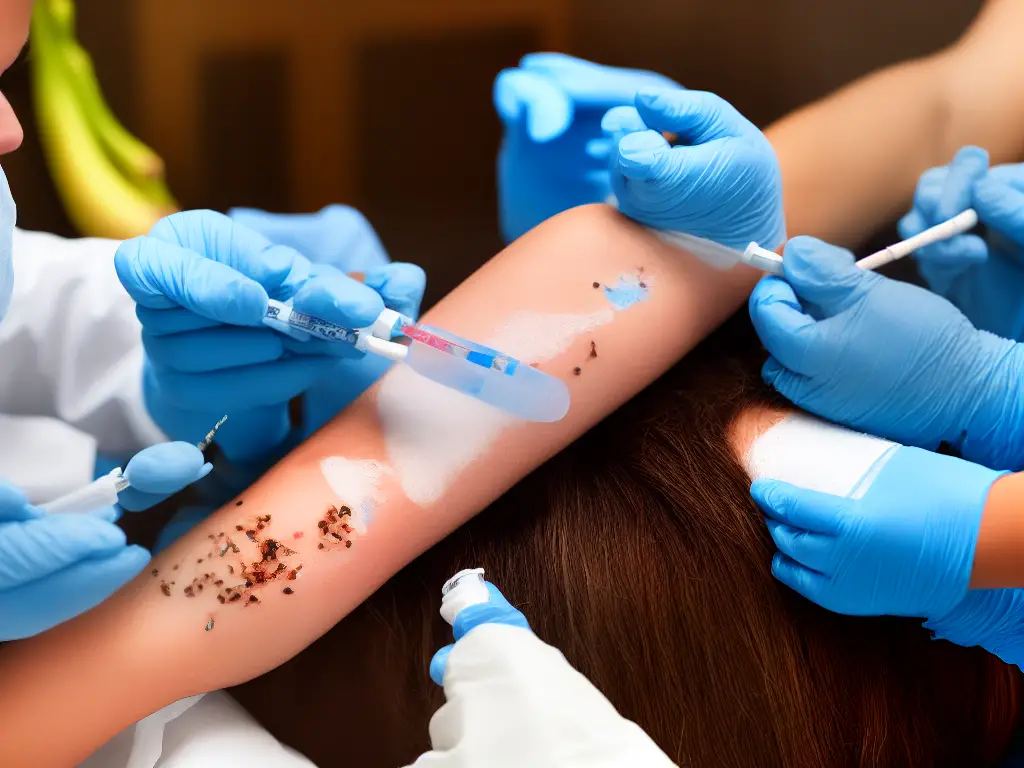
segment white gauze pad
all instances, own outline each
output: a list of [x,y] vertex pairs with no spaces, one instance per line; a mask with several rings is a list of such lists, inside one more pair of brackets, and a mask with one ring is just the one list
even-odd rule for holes
[[756,439],[747,453],[744,464],[751,479],[776,479],[807,489],[849,498],[859,498],[866,492],[877,473],[900,445],[893,442],[847,429],[804,414],[791,414]]

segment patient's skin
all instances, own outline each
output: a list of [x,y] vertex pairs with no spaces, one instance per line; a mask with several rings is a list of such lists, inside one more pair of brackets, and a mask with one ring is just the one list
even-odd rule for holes
[[[524,236],[476,273],[425,317],[426,322],[496,347],[566,382],[573,401],[566,419],[553,424],[521,423],[398,367],[249,489],[152,562],[150,569],[101,607],[44,635],[0,652],[0,742],[11,765],[74,765],[124,727],[180,697],[245,681],[287,660],[331,627],[401,568],[661,374],[739,306],[758,276],[744,267],[719,272],[666,245],[603,205],[569,211]],[[359,658],[341,658],[323,674],[340,675]],[[320,466],[332,456],[333,487]],[[61,738],[47,738],[50,723],[61,723]]]

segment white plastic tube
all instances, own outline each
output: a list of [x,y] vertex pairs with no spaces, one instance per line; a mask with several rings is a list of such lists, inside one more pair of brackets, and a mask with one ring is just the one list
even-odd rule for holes
[[491,599],[483,577],[485,569],[479,568],[461,571],[449,579],[442,587],[442,603],[440,611],[442,618],[452,626],[456,616],[465,608],[471,605],[487,603]]
[[[873,270],[903,258],[924,247],[964,233],[976,226],[978,222],[978,215],[973,209],[969,209],[912,237],[897,243],[855,262],[860,269]],[[761,247],[756,243],[751,243],[743,254],[741,259],[745,264],[767,273],[784,277],[783,259],[780,255]]]
[[123,476],[121,468],[117,468],[110,473],[85,486],[39,506],[49,514],[85,514],[93,512],[104,507],[112,506],[118,502],[118,493],[129,487],[129,483]]
[[868,256],[858,261],[856,266],[868,270],[874,270],[884,265],[903,258],[922,248],[967,232],[978,224],[978,215],[974,209],[967,209],[961,213],[916,235]]

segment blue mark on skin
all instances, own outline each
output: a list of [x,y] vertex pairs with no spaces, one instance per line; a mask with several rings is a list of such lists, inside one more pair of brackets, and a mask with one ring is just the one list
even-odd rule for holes
[[364,527],[368,526],[372,520],[375,512],[376,504],[371,500],[363,500],[360,505],[360,509],[362,514]]
[[620,277],[617,284],[613,286],[604,286],[604,295],[616,310],[625,310],[649,298],[650,289],[649,284],[644,280],[642,275],[625,275]]

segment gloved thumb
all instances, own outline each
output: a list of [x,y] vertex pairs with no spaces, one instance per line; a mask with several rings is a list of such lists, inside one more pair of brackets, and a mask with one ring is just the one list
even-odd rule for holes
[[714,140],[740,136],[757,131],[756,127],[745,118],[730,104],[719,96],[708,92],[679,89],[644,89],[637,93],[635,102],[638,113],[648,127],[654,130],[675,133],[681,143],[692,145],[703,144]]
[[667,167],[672,147],[660,132],[652,130],[645,130],[624,135],[619,141],[618,168],[627,179],[638,181],[645,181],[662,176]]
[[526,132],[530,139],[539,143],[549,142],[562,136],[572,123],[574,112],[573,103],[565,91],[549,78],[541,74],[520,69],[506,69],[497,76],[493,89],[494,105],[503,123],[508,126],[520,121],[525,121]]
[[785,277],[812,317],[819,319],[836,314],[846,308],[870,285],[880,278],[871,272],[856,267],[853,253],[808,236],[799,236],[788,240],[783,255]]

